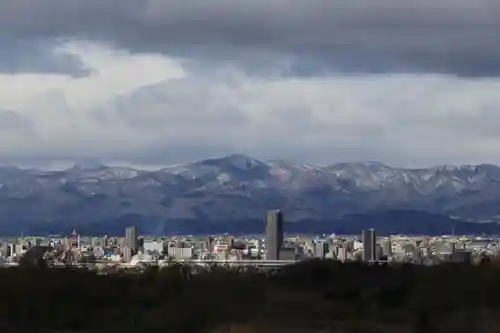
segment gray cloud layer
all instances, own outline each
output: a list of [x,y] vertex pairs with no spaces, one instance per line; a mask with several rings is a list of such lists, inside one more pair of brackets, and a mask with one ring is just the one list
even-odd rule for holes
[[287,0],[207,0],[201,1],[165,0],[18,0],[0,2],[0,29],[5,39],[80,37],[109,42],[136,52],[152,51],[215,60],[238,59],[239,65],[247,65],[250,70],[260,66],[251,59],[260,54],[259,62],[274,59],[277,54],[286,60],[286,67],[294,74],[304,75],[327,71],[368,72],[389,72],[393,71],[450,73],[466,76],[495,76],[500,74],[500,2],[496,0],[423,0],[419,1],[401,0],[315,0],[309,1]]
[[55,46],[54,42],[50,43],[46,41],[31,38],[25,39],[0,38],[0,72],[7,73],[31,73],[35,72],[69,74],[75,77],[85,76],[89,74],[89,70],[85,66],[78,58],[67,54],[56,54],[51,47]]
[[[0,142],[3,157],[8,161],[29,160],[35,163],[45,160],[74,160],[91,157],[106,161],[125,161],[137,164],[154,165],[176,163],[239,152],[266,159],[282,157],[298,161],[328,163],[338,161],[378,160],[392,165],[423,166],[447,163],[457,164],[490,162],[500,163],[498,155],[500,114],[498,110],[500,82],[496,80],[474,80],[437,76],[383,76],[363,77],[258,79],[241,75],[224,79],[201,76],[170,80],[138,89],[126,95],[116,97],[97,109],[82,113],[46,108],[44,115],[32,114],[39,121],[35,123],[35,133],[31,139],[7,135]],[[0,123],[23,125],[19,118],[9,112]],[[46,114],[51,120],[41,123]]]
[[[79,79],[56,75],[0,75],[0,160],[34,162],[87,158],[155,165],[186,161],[238,152],[265,158],[283,157],[303,161],[323,163],[344,160],[377,160],[396,165],[422,165],[446,163],[500,163],[498,155],[500,114],[500,0],[398,0],[88,0],[18,0],[0,2],[0,73],[67,73]],[[337,73],[382,73],[411,72],[404,75],[343,75]],[[80,39],[106,43],[84,43]],[[163,53],[165,57],[142,53]]]

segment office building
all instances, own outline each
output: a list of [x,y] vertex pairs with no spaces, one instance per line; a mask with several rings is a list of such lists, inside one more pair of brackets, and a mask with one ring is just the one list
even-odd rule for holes
[[8,244],[8,249],[7,256],[15,256],[16,254],[16,245],[15,243],[12,243]]
[[343,262],[343,261],[347,260],[348,256],[348,252],[346,248],[342,247],[338,248],[337,259]]
[[209,238],[208,236],[206,243],[206,247],[207,251],[210,256],[212,255],[213,249],[214,238],[210,236]]
[[317,241],[316,243],[315,241],[314,253],[315,257],[317,257],[323,259],[325,258],[329,250],[329,246],[327,242],[321,241]]
[[382,253],[384,257],[390,258],[392,255],[392,241],[390,238],[384,242],[382,246]]
[[368,229],[362,231],[363,254],[362,259],[366,262],[372,262],[376,261],[376,234],[374,229]]
[[230,236],[229,236],[225,238],[225,243],[227,244],[228,248],[229,249],[233,249],[235,244],[235,242],[234,237]]
[[137,238],[136,239],[136,246],[138,251],[143,252],[144,252],[144,237],[139,237]]
[[148,254],[160,254],[164,252],[164,246],[163,242],[159,241],[145,241],[142,247],[143,249],[143,253]]
[[125,245],[126,247],[130,247],[134,253],[137,251],[137,235],[135,226],[131,226],[131,227],[126,228],[125,237]]
[[131,262],[133,254],[132,252],[132,248],[128,246],[125,246],[122,250],[123,260],[126,264],[127,263]]
[[266,248],[266,260],[279,260],[279,251],[282,246],[283,242],[283,213],[279,210],[272,210],[267,213],[266,236],[265,244]]
[[263,251],[262,248],[263,250],[263,241],[262,239],[258,239],[257,242],[256,246],[257,250],[257,253],[259,257],[260,257]]
[[167,252],[168,257],[173,259],[176,260],[188,260],[192,258],[193,256],[193,249],[194,248],[185,246],[186,247],[180,247],[177,246],[173,247],[168,247]]
[[376,242],[375,251],[375,260],[380,260],[384,255],[383,248],[381,244],[377,243]]
[[297,249],[292,247],[281,247],[279,250],[279,260],[295,261],[297,258]]

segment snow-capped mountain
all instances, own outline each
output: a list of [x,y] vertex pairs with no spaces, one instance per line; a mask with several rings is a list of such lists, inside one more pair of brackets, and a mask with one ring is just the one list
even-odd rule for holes
[[94,163],[80,164],[63,171],[50,171],[17,168],[13,166],[0,166],[0,224],[16,230],[37,225],[68,223],[81,225],[87,223],[109,223],[118,219],[134,217],[151,224],[186,223],[213,223],[261,219],[265,210],[279,207],[285,211],[288,221],[332,219],[350,214],[396,210],[415,210],[478,221],[495,219],[500,213],[500,166],[484,165],[453,167],[447,166],[418,169],[393,168],[376,162],[358,163],[341,163],[330,165],[299,164],[283,160],[262,161],[243,155],[231,155],[226,157],[167,167],[157,171],[147,171],[121,167],[112,167]]

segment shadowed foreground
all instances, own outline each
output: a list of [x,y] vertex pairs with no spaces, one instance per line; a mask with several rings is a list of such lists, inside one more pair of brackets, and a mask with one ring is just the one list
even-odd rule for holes
[[93,332],[215,332],[219,333],[300,332],[500,332],[500,270],[490,265],[470,266],[445,265],[430,267],[408,266],[366,266],[360,263],[346,264],[324,261],[311,261],[284,268],[272,277],[256,272],[239,273],[221,268],[193,275],[183,266],[170,267],[159,271],[152,269],[143,274],[124,274],[98,275],[85,271],[62,269],[9,268],[0,270],[0,284],[3,300],[0,304],[2,316],[0,331]]

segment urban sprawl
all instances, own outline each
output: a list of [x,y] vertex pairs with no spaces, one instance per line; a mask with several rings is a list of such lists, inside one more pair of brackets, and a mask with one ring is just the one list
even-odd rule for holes
[[475,236],[412,236],[394,235],[386,237],[377,237],[375,229],[362,230],[361,235],[350,236],[346,235],[297,236],[285,235],[283,213],[277,209],[267,212],[265,235],[237,237],[227,235],[211,236],[139,237],[134,226],[125,229],[125,237],[82,237],[75,231],[66,237],[24,237],[2,240],[0,263],[4,266],[18,266],[30,252],[38,252],[45,265],[52,267],[86,267],[97,270],[105,274],[118,270],[141,270],[151,266],[159,267],[182,263],[197,266],[211,266],[273,268],[313,258],[343,261],[361,261],[373,263],[408,263],[424,265],[433,265],[447,262],[462,263],[478,263],[484,258],[495,256],[500,249],[499,239]]

